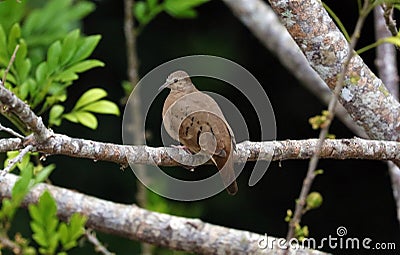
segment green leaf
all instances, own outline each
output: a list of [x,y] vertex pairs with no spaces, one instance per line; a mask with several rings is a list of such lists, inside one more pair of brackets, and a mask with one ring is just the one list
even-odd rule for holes
[[34,181],[36,185],[36,183],[40,183],[44,181],[45,181],[55,168],[55,164],[50,164],[50,165],[43,167],[40,172],[37,173]]
[[43,63],[40,63],[36,70],[36,79],[38,83],[42,83],[47,77],[47,63],[45,62],[41,62]]
[[74,123],[78,123],[78,119],[76,115],[76,112],[70,112],[72,113],[63,114],[62,117]]
[[77,74],[68,70],[67,70],[60,73],[53,77],[55,81],[68,82],[75,80],[79,78]]
[[64,39],[62,45],[62,53],[61,51],[60,61],[61,65],[64,65],[68,63],[74,55],[77,48],[77,42],[80,35],[80,33],[79,29],[76,29],[69,33]]
[[5,199],[2,200],[1,208],[0,213],[0,220],[12,220],[13,217],[15,213],[16,207],[15,205],[14,207],[10,199],[5,198]]
[[30,224],[33,232],[32,238],[41,246],[39,250],[45,254],[53,254],[58,246],[59,235],[56,230],[59,224],[59,221],[56,215],[57,211],[57,207],[55,201],[49,192],[46,190],[41,196],[37,205],[31,204],[28,208],[32,220]]
[[147,0],[147,4],[150,10],[154,9],[157,5],[158,4],[158,0]]
[[54,76],[54,81],[69,82],[78,79],[78,75],[75,73],[78,73],[86,71],[92,68],[100,66],[104,66],[104,63],[100,61],[96,60],[87,60],[76,64],[61,72]]
[[19,208],[22,201],[25,196],[33,185],[31,180],[33,173],[33,166],[30,166],[22,171],[21,176],[14,185],[13,190],[12,188],[11,195],[12,195],[11,199],[4,199],[2,202],[2,207],[0,211],[0,219],[6,219],[10,222],[13,218],[17,209]]
[[60,235],[60,240],[62,245],[66,244],[69,240],[69,236],[68,229],[67,225],[64,223],[60,223],[59,229],[58,231]]
[[20,27],[18,23],[17,23],[13,25],[9,33],[8,38],[8,52],[10,53],[14,52],[15,49],[17,44],[18,44],[18,41],[21,36],[21,31]]
[[135,5],[134,6],[134,14],[137,20],[141,23],[145,23],[146,18],[146,14],[147,8],[146,3],[142,1],[138,2],[137,1]]
[[107,96],[107,92],[103,89],[99,88],[94,88],[85,92],[78,100],[73,109],[73,111],[81,108],[84,106],[99,100]]
[[[26,12],[26,2],[28,1],[2,1],[0,5],[0,12],[1,22],[5,30],[8,31],[12,25],[16,23],[21,22],[23,17]],[[1,47],[0,47],[0,49],[6,49]]]
[[196,11],[192,8],[194,8],[205,3],[209,1],[210,0],[188,0],[184,1],[180,0],[166,0],[164,3],[164,7],[166,12],[172,16],[179,18],[192,18],[196,16]]
[[83,111],[88,111],[96,113],[105,114],[113,114],[119,116],[120,112],[118,106],[114,103],[110,101],[106,100],[101,100],[87,105],[82,108]]
[[10,160],[16,157],[19,153],[18,151],[8,151],[7,154],[7,159],[3,162],[4,168],[8,166],[9,162],[9,160]]
[[[16,165],[21,171],[28,166],[28,165],[30,161],[30,155],[29,153],[25,155],[24,155],[20,163],[19,161]],[[21,153],[17,151],[10,151],[8,152],[7,153],[7,158],[4,163],[4,167],[6,167],[9,163],[9,161],[13,159],[19,155]]]
[[80,112],[76,112],[76,116],[78,120],[78,122],[85,126],[90,128],[92,129],[96,129],[98,125],[97,118],[92,114],[88,112],[84,112],[78,111]]
[[[39,113],[39,115],[40,115],[54,105],[60,102],[64,102],[67,98],[67,96],[65,91],[63,88],[59,88],[60,90],[60,92],[58,93],[54,91],[50,91],[51,94],[55,94],[52,96],[47,96],[42,108]],[[60,87],[62,86],[56,83],[51,84],[55,87],[58,85],[58,87]]]
[[70,224],[70,230],[72,238],[76,240],[82,235],[85,233],[84,227],[87,221],[87,217],[78,213],[75,213],[71,216],[69,226]]
[[[40,217],[39,222],[44,224],[49,223],[51,228],[53,228],[54,222],[53,224],[52,219],[51,217],[55,216],[57,211],[57,207],[55,202],[49,191],[45,191],[41,196],[38,203],[37,208],[38,208],[40,213]],[[49,226],[45,226],[48,227],[50,227]]]
[[64,223],[60,224],[59,232],[60,234],[60,240],[63,247],[63,250],[68,250],[74,247],[78,244],[77,240],[83,235],[85,231],[84,227],[87,220],[87,218],[77,213],[74,213],[71,217],[68,225]]
[[176,18],[193,18],[197,17],[197,12],[195,10],[189,9],[185,9],[187,10],[182,10],[176,11],[168,10],[167,13]]
[[47,54],[47,63],[49,71],[49,73],[53,73],[59,65],[59,62],[62,50],[61,42],[59,41],[55,41],[49,48]]
[[17,52],[14,64],[18,74],[20,82],[25,82],[28,78],[29,73],[31,69],[31,60],[26,58],[27,54],[27,47],[26,42],[22,39],[21,39],[19,44],[20,46],[18,52]]
[[17,92],[18,97],[22,100],[25,100],[27,97],[29,93],[29,84],[26,82],[25,82],[21,84],[20,85],[18,88],[18,94]]
[[61,119],[62,114],[64,111],[64,107],[60,105],[54,105],[51,109],[49,115],[49,124],[52,125],[58,126],[61,124],[62,118]]
[[7,51],[4,49],[7,49],[7,38],[3,27],[0,23],[0,49],[3,49],[1,50],[0,51],[0,64],[6,66],[8,62],[8,58]]
[[80,62],[70,67],[66,70],[66,72],[70,72],[79,73],[86,71],[95,67],[103,67],[104,65],[104,63],[98,60],[86,60],[81,62]]
[[18,203],[23,201],[22,200],[25,195],[26,195],[29,190],[33,174],[33,167],[28,167],[22,171],[22,172],[21,176],[15,184],[12,190],[12,199],[18,201]]
[[24,170],[30,163],[30,155],[31,157],[30,153],[26,153],[28,154],[25,154],[22,158],[21,162],[18,162],[17,164],[18,168],[22,171],[24,171]]
[[69,20],[82,20],[82,18],[86,16],[92,12],[96,9],[96,5],[94,3],[87,1],[81,1],[77,2],[73,1],[77,4],[73,5],[70,12],[68,16]]
[[93,35],[84,38],[79,41],[78,44],[76,51],[71,61],[71,63],[75,63],[84,59],[90,56],[99,42],[102,36],[98,35]]

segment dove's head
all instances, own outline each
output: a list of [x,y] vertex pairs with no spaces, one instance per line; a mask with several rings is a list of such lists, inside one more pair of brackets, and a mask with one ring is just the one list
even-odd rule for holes
[[166,80],[166,82],[159,88],[159,92],[165,88],[169,88],[173,91],[175,90],[179,91],[188,92],[192,92],[196,89],[195,88],[188,74],[184,71],[179,70],[174,72],[170,74]]

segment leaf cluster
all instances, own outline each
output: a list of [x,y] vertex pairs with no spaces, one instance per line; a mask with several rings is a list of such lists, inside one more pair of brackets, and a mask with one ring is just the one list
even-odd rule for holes
[[77,246],[78,245],[78,241],[85,232],[84,226],[86,222],[87,218],[75,212],[71,217],[68,224],[59,221],[57,217],[57,206],[54,199],[48,191],[45,191],[40,198],[37,205],[33,204],[29,205],[29,213],[32,219],[30,225],[33,232],[33,238],[40,247],[38,251],[42,254],[56,254],[57,250],[61,250],[57,254],[61,255],[65,255],[67,251]]
[[[78,28],[78,21],[94,9],[94,4],[84,1],[74,2],[70,0],[46,1],[43,6],[29,9],[28,3],[17,5],[10,0],[0,4],[0,15],[6,13],[7,8],[13,8],[14,18],[13,25],[1,18],[0,23],[0,76],[4,74],[15,48],[19,46],[14,62],[7,76],[5,86],[12,91],[21,99],[26,101],[40,115],[48,111],[52,112],[49,124],[59,126],[62,119],[73,120],[64,113],[64,108],[61,104],[67,100],[67,88],[72,85],[74,81],[78,79],[80,73],[90,70],[96,67],[101,67],[105,64],[98,60],[88,59],[102,38],[98,35],[86,36],[81,34]],[[81,115],[77,122],[93,129],[97,127],[97,118],[92,114]],[[116,104],[106,100],[102,100],[107,102],[107,107],[98,108],[95,113],[120,115]],[[15,116],[6,115],[18,128],[26,134],[28,132]],[[76,114],[72,111],[70,115]]]
[[165,12],[169,15],[175,18],[193,18],[197,17],[197,13],[195,8],[209,1],[210,0],[184,0],[186,1],[178,0],[164,0],[160,3],[159,0],[147,0],[143,1],[139,1],[134,5],[133,10],[134,14],[136,18],[139,23],[139,31],[159,14]]

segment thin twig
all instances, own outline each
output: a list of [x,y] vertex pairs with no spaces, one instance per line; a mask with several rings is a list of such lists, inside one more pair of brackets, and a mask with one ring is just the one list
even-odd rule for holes
[[126,43],[127,55],[127,59],[128,63],[127,68],[128,79],[133,87],[138,81],[138,63],[136,51],[136,42],[133,13],[134,0],[124,0],[124,30]]
[[16,55],[19,48],[20,47],[18,43],[15,48],[11,58],[5,71],[3,75],[2,81],[3,85],[4,85],[6,81],[7,75],[12,65],[15,60]]
[[5,127],[0,124],[0,131],[4,131],[9,133],[10,134],[22,139],[24,139],[24,136],[23,136],[10,128]]
[[115,253],[110,252],[98,239],[95,232],[94,231],[90,229],[86,229],[85,232],[85,236],[89,242],[93,244],[94,246],[95,251],[105,255],[115,255]]
[[[136,1],[132,0],[124,0],[124,29],[126,42],[127,56],[127,71],[129,82],[134,90],[134,93],[139,93],[138,86],[135,90],[135,87],[138,82],[138,58],[136,52],[136,38],[133,14],[133,7]],[[134,144],[143,144],[143,140],[139,138],[143,135],[140,133],[145,131],[142,129],[143,117],[140,110],[142,106],[141,107],[140,97],[136,97],[132,102],[128,103],[128,107],[130,107],[134,115],[132,123],[131,122],[134,138]],[[141,181],[146,176],[137,176],[139,177],[136,182],[137,186],[136,199],[139,206],[146,208],[147,206],[147,189]],[[141,254],[146,255],[151,254],[151,246],[142,242],[142,249]],[[145,174],[146,170],[144,165],[137,165],[137,174]]]
[[23,149],[22,149],[18,155],[14,158],[9,161],[7,166],[2,170],[0,170],[1,172],[0,176],[3,177],[10,171],[12,167],[14,167],[17,163],[21,162],[24,156],[33,149],[33,147],[32,145],[28,145]]
[[303,212],[304,207],[306,203],[306,198],[309,192],[314,179],[316,175],[315,172],[319,159],[321,151],[322,146],[325,140],[335,113],[335,108],[338,101],[339,94],[343,86],[346,72],[352,58],[354,54],[354,49],[359,37],[361,33],[361,29],[363,25],[367,15],[366,11],[369,7],[369,1],[365,0],[363,8],[357,21],[356,26],[352,35],[351,38],[348,49],[349,51],[338,77],[332,98],[331,99],[328,108],[329,114],[326,126],[320,130],[319,141],[316,148],[315,153],[310,160],[306,177],[304,180],[303,184],[298,201],[297,200],[295,211],[292,219],[289,223],[289,229],[286,240],[290,241],[294,237],[295,231],[295,226],[300,224],[301,219]]
[[[398,99],[399,97],[399,78],[397,69],[397,65],[396,52],[395,48],[392,44],[386,43],[377,46],[376,53],[376,59],[375,61],[377,68],[379,76],[380,77],[391,94]],[[396,203],[397,211],[397,218],[400,223],[400,169],[392,162],[388,160],[388,170],[391,181],[392,189],[393,196]],[[374,8],[375,38],[377,40],[387,37],[391,35],[385,22],[384,12],[380,6]]]
[[1,246],[2,246],[12,251],[14,255],[15,254],[22,254],[22,248],[15,242],[10,239],[9,238],[9,237],[4,235],[0,235],[0,242]]
[[[139,93],[139,87],[134,88],[138,82],[138,61],[136,51],[136,39],[135,32],[134,21],[132,13],[132,8],[136,2],[133,0],[124,0],[124,11],[125,13],[124,28],[126,40],[127,58],[128,65],[127,70],[129,81],[131,85],[134,89],[134,93]],[[132,123],[131,122],[134,138],[134,144],[143,144],[143,142],[140,138],[141,134],[143,117],[140,110],[141,104],[140,97],[136,97],[127,105],[132,108],[134,116]],[[136,196],[138,204],[142,207],[145,208],[147,204],[146,188],[138,179],[137,184],[137,192]],[[138,169],[138,173],[144,172],[144,166],[137,166],[143,169]]]
[[392,36],[396,36],[398,33],[396,22],[393,18],[393,6],[391,5],[383,4],[382,7],[384,14],[383,15],[388,29],[392,35]]

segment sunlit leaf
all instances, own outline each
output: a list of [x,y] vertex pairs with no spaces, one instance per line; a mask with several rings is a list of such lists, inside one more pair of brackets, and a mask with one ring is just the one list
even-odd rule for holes
[[98,125],[97,118],[92,114],[88,112],[76,112],[76,114],[75,114],[80,124],[81,123],[83,125],[92,129],[96,129]]
[[120,113],[118,106],[114,103],[110,101],[105,100],[101,100],[87,105],[82,108],[83,111],[88,111],[96,113],[107,114],[113,114],[118,116]]
[[86,105],[99,100],[107,96],[107,92],[103,89],[99,88],[94,88],[85,92],[78,100],[74,107],[74,111],[75,110],[79,109]]

